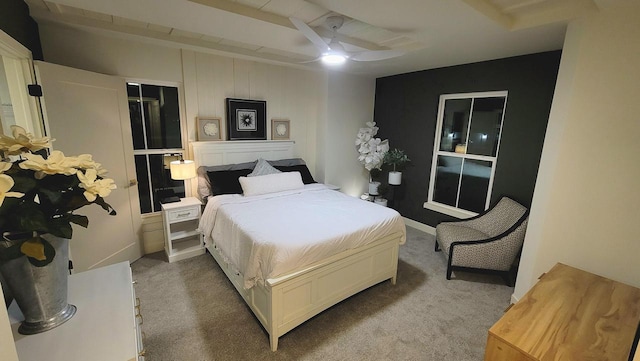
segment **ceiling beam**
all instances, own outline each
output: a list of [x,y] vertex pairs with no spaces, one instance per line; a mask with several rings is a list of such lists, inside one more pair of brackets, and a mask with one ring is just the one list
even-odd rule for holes
[[[244,16],[289,28],[298,31],[298,30],[287,17],[263,11],[256,8],[226,0],[189,0],[189,1],[221,10]],[[368,50],[386,50],[390,48],[380,46],[374,43],[340,34],[336,34],[336,39],[342,42],[346,43]],[[331,34],[327,35],[328,30],[318,27],[312,29],[322,36],[331,37]]]

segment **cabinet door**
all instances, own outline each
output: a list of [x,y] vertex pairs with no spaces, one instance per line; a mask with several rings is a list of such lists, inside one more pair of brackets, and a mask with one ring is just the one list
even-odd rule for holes
[[135,170],[125,79],[37,61],[36,64],[37,78],[43,89],[43,111],[48,135],[57,140],[53,142],[53,149],[61,151],[70,156],[89,153],[108,170],[108,177],[114,179],[118,188],[105,199],[117,212],[117,216],[110,216],[96,204],[79,209],[76,213],[88,216],[90,225],[86,228],[73,225],[73,238],[70,245],[75,271],[79,272],[124,261],[133,261],[141,257],[141,243],[138,236],[141,224],[137,187],[129,185],[131,180],[135,180]]

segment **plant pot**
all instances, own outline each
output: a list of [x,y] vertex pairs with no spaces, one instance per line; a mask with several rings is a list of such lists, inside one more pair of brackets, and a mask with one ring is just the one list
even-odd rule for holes
[[391,185],[400,185],[401,183],[402,176],[402,172],[396,171],[390,171],[388,175],[388,183]]
[[369,195],[378,195],[378,187],[379,187],[381,183],[377,181],[371,181],[373,182],[369,182]]
[[387,207],[388,201],[387,199],[383,198],[376,198],[374,201],[374,203],[382,206]]
[[42,267],[37,267],[31,264],[25,256],[10,260],[0,266],[0,271],[25,319],[19,327],[18,333],[28,335],[44,332],[60,325],[69,320],[76,313],[76,307],[67,303],[68,265],[68,239],[61,238],[50,235],[42,235],[52,245],[56,253],[51,263]]

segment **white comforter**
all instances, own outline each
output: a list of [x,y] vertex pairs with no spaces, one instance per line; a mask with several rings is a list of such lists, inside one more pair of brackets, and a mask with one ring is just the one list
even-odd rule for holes
[[244,276],[244,288],[251,288],[258,282],[287,273],[349,249],[353,249],[395,232],[402,232],[400,244],[405,242],[406,231],[403,219],[395,210],[358,199],[330,189],[321,184],[310,184],[301,189],[248,197],[237,195],[223,195],[210,198],[200,220],[199,229],[205,236],[205,242],[208,246],[214,243],[228,263]]

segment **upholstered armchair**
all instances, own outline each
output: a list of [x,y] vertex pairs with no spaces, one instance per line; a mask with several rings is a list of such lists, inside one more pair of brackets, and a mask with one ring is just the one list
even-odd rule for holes
[[475,217],[455,222],[443,222],[437,225],[435,248],[436,252],[441,248],[448,260],[447,272],[446,277],[450,280],[452,271],[482,271],[488,273],[496,273],[502,275],[508,285],[512,285],[510,271],[514,262],[520,253],[523,243],[528,220],[528,209],[508,197],[503,197],[494,207]]

